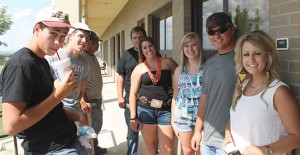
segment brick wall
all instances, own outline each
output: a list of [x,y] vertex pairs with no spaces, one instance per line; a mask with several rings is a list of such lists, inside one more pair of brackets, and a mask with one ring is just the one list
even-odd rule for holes
[[284,51],[278,51],[279,57],[280,58],[278,70],[281,77],[284,81],[288,83],[299,103],[300,99],[300,45],[299,47],[300,39],[300,1],[298,0],[289,1],[281,0],[269,0],[270,10],[270,34],[276,41],[276,38],[289,38],[289,49]]
[[[299,104],[300,98],[300,40],[300,0],[292,0],[288,1],[284,0],[269,0],[270,10],[270,34],[276,41],[276,38],[289,38],[289,49],[284,51],[278,51],[279,57],[279,73],[282,79],[289,85],[297,99]],[[300,147],[293,154],[300,155]]]
[[179,63],[180,57],[180,46],[182,38],[186,33],[191,31],[191,4],[189,0],[187,4],[187,1],[178,0],[172,1],[173,23],[173,51],[172,58],[178,63]]

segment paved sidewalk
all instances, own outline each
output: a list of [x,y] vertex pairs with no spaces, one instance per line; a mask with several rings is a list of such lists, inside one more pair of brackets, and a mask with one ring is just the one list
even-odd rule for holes
[[[117,101],[117,87],[115,81],[110,77],[104,74],[103,77],[103,84],[104,82],[103,91],[103,101],[104,105],[103,109],[104,109],[103,113],[104,121],[103,125],[102,130],[98,136],[99,142],[99,146],[103,147],[108,148],[108,153],[104,154],[107,155],[122,155],[126,154],[127,148],[126,138],[127,132],[127,127],[125,121],[124,114],[124,110],[120,108],[119,107]],[[138,154],[143,154],[144,147],[143,142],[142,136],[140,134],[139,145]]]
[[[124,110],[119,108],[117,102],[117,88],[114,79],[104,74],[103,77],[103,81],[104,85],[103,90],[103,101],[104,105],[103,108],[104,121],[103,125],[102,130],[98,136],[99,141],[99,145],[108,149],[108,152],[104,155],[122,155],[126,154],[127,146],[126,140],[127,128],[124,117]],[[14,147],[13,138],[9,138],[0,142],[0,155],[15,155]],[[144,147],[142,137],[140,134],[139,154],[143,154],[143,149]],[[20,146],[21,140],[18,140],[18,149],[19,155],[24,155],[22,147]]]

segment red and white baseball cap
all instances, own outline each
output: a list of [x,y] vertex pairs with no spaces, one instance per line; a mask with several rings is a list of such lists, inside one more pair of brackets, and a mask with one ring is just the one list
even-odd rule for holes
[[66,12],[62,11],[60,8],[53,6],[49,7],[46,7],[41,9],[38,13],[35,19],[35,23],[37,23],[41,22],[44,24],[49,27],[61,27],[72,28],[74,27],[70,25],[69,16]]

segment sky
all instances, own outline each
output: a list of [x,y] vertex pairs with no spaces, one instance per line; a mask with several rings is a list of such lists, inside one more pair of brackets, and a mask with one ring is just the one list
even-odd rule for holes
[[0,36],[0,40],[3,42],[7,43],[8,47],[0,46],[0,52],[13,52],[27,45],[30,39],[31,39],[33,27],[35,23],[34,22],[35,17],[37,13],[40,9],[44,7],[51,6],[52,0],[0,0],[0,4],[6,6],[7,6],[7,11],[10,16],[11,14],[11,16],[13,23],[10,28],[4,35]]

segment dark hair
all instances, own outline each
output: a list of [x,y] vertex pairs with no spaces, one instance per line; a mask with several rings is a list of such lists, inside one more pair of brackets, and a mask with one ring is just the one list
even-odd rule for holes
[[49,27],[44,24],[45,23],[40,22],[38,23],[37,23],[40,27],[42,29],[47,28],[45,27]]
[[136,26],[133,28],[132,29],[130,33],[130,39],[132,39],[132,34],[138,32],[142,32],[145,38],[147,34],[146,33],[145,29],[140,26]]
[[[41,30],[47,27],[49,26],[47,26],[41,22],[37,22],[39,23],[36,23],[37,26],[38,24]],[[33,34],[34,32],[34,27],[33,29]]]
[[139,63],[145,62],[143,61],[146,59],[144,55],[143,56],[142,47],[142,43],[146,41],[148,41],[152,44],[153,44],[156,51],[156,56],[162,57],[161,56],[161,55],[158,49],[159,49],[155,41],[150,37],[144,37],[140,39],[139,42]]

